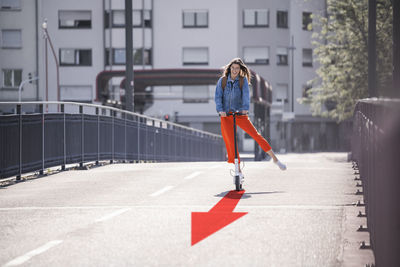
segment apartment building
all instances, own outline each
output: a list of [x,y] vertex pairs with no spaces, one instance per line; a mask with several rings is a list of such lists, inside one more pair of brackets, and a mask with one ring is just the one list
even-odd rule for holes
[[[0,79],[0,101],[14,101],[18,100],[19,86],[23,80],[36,77],[39,69],[38,56],[38,38],[42,38],[36,26],[38,23],[36,12],[36,5],[35,1],[12,0],[0,0],[0,68],[1,72]],[[39,93],[37,83],[33,81],[34,82],[25,84],[21,91],[22,99],[26,101],[34,101],[39,99]]]
[[[339,131],[333,122],[311,116],[309,106],[300,104],[297,100],[311,87],[306,82],[315,77],[316,64],[313,58],[311,34],[318,30],[313,22],[315,15],[325,15],[325,0],[222,0],[218,1],[170,0],[133,0],[133,57],[135,69],[196,68],[200,69],[221,68],[234,57],[242,57],[247,65],[271,84],[273,89],[273,100],[270,120],[263,123],[271,125],[268,140],[276,151],[308,151],[332,149],[335,137],[327,137],[329,130]],[[39,81],[23,86],[22,100],[46,100],[45,40],[43,36],[42,22],[47,18],[47,27],[59,65],[60,87],[57,91],[57,70],[52,52],[48,49],[48,100],[58,100],[100,103],[96,97],[96,76],[103,71],[125,69],[125,27],[124,0],[69,0],[0,0],[1,58],[0,101],[14,101],[18,99],[18,87],[22,80],[38,75]],[[215,85],[187,86],[153,86],[145,90],[153,94],[153,104],[143,112],[148,115],[162,118],[167,115],[170,120],[207,131],[219,132],[219,119],[215,113],[214,95]],[[125,92],[119,87],[123,77],[114,77],[108,84],[108,97],[110,102],[118,105]],[[242,149],[250,151],[254,148],[253,141],[240,132]]]

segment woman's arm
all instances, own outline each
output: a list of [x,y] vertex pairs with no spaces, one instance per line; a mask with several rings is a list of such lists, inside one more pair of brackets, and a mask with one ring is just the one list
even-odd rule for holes
[[215,93],[215,98],[216,108],[217,112],[222,112],[223,110],[223,105],[222,101],[223,95],[223,91],[221,83],[222,83],[222,78],[220,78],[217,83]]
[[241,108],[242,113],[247,112],[248,114],[250,103],[249,90],[249,86],[248,81],[246,77],[244,77],[242,92],[242,110]]

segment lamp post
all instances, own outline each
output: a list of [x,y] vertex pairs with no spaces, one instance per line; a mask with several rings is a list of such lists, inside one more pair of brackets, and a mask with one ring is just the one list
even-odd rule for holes
[[126,68],[125,77],[126,75],[125,84],[125,109],[129,111],[134,111],[134,96],[133,98],[134,87],[133,80],[134,82],[133,61],[133,35],[132,30],[133,32],[132,11],[132,0],[125,0],[125,35],[126,61],[125,70]]
[[292,34],[291,39],[291,46],[288,47],[289,50],[291,50],[291,112],[294,113],[294,51],[296,48],[294,45],[294,37]]
[[[291,39],[291,46],[288,47],[289,50],[291,50],[291,111],[287,125],[288,129],[285,128],[286,134],[285,133],[286,139],[286,146],[287,150],[291,151],[292,149],[291,143],[292,135],[292,130],[291,128],[294,117],[294,51],[296,48],[294,45],[294,37],[292,34]],[[289,139],[287,135],[287,134],[289,134]]]
[[48,54],[47,42],[49,42],[56,65],[56,69],[57,87],[57,101],[60,101],[60,95],[59,76],[59,65],[57,57],[47,29],[47,19],[45,18],[43,23],[42,24],[42,29],[44,30],[45,48],[45,59],[46,79],[46,101],[48,101],[48,57],[47,52]]

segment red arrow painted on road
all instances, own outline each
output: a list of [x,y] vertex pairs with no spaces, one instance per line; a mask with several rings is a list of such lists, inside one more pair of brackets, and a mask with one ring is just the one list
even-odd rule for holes
[[210,211],[206,212],[192,212],[191,217],[192,220],[191,223],[192,230],[191,235],[191,244],[192,246],[209,236],[226,226],[234,221],[248,213],[246,212],[238,212],[234,213],[233,211],[239,201],[243,195],[245,191],[244,190],[240,191],[231,191],[220,200]]

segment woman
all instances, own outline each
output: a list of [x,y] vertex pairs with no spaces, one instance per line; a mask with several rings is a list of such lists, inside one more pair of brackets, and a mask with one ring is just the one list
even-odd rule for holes
[[[250,71],[240,58],[235,58],[227,65],[226,65],[222,76],[217,83],[215,95],[216,109],[221,118],[221,130],[228,154],[228,163],[234,163],[234,144],[233,121],[233,116],[226,116],[230,112],[239,111],[242,115],[236,117],[236,125],[241,128],[253,138],[268,155],[272,158],[274,163],[282,170],[286,170],[286,165],[279,161],[268,143],[257,131],[249,119],[248,114],[250,102],[249,93],[249,83],[251,76]],[[243,179],[243,175],[239,167],[241,179]],[[238,155],[239,162],[240,164],[240,158]]]

